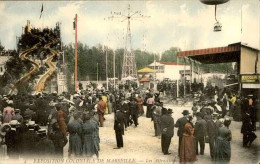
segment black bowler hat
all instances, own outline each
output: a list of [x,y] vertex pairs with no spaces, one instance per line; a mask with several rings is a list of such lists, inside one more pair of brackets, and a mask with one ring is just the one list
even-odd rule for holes
[[189,115],[190,114],[188,110],[183,110],[182,114],[185,115]]
[[167,112],[169,113],[167,114],[172,114],[173,113],[172,109],[169,108]]

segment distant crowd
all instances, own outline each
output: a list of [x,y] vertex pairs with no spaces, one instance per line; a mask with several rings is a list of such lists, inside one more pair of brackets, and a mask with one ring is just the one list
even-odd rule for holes
[[174,109],[166,109],[165,105],[161,99],[166,99],[160,92],[155,92],[151,90],[142,90],[132,87],[127,90],[123,89],[113,90],[107,91],[103,88],[97,89],[90,84],[86,90],[82,90],[73,94],[64,93],[60,95],[56,93],[49,94],[39,93],[35,95],[3,95],[0,102],[1,110],[1,125],[0,129],[1,149],[1,157],[13,159],[35,157],[64,157],[64,147],[68,143],[68,157],[99,157],[100,145],[100,136],[99,131],[104,125],[106,121],[106,114],[114,114],[114,126],[116,145],[115,149],[121,149],[124,145],[123,137],[128,127],[132,126],[136,127],[141,126],[138,120],[142,115],[153,122],[155,136],[161,140],[161,147],[163,155],[170,155],[169,148],[171,143],[171,139],[174,135],[174,127],[178,128],[177,136],[179,137],[178,155],[181,163],[192,162],[197,161],[197,155],[204,155],[205,143],[209,143],[210,155],[213,161],[218,162],[229,162],[231,157],[231,149],[230,142],[232,139],[232,133],[229,128],[232,116],[234,121],[242,121],[241,133],[243,133],[243,147],[250,147],[256,137],[256,123],[259,118],[259,100],[252,95],[242,98],[239,97],[235,94],[229,94],[224,93],[221,97],[216,91],[214,96],[210,99],[202,92],[198,99],[194,99],[192,108],[182,111],[183,116],[175,122],[171,115],[174,113]]

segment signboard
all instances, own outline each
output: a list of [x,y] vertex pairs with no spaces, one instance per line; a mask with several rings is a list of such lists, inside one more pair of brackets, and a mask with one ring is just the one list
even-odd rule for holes
[[253,89],[260,89],[260,84],[242,84],[242,88]]
[[260,75],[241,75],[241,82],[244,83],[259,83]]

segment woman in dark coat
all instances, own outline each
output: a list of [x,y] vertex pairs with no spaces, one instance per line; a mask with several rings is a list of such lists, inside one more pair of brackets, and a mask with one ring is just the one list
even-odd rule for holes
[[82,126],[82,133],[84,142],[83,147],[83,156],[92,157],[95,153],[98,157],[98,145],[96,145],[95,138],[94,139],[95,133],[94,135],[96,126],[90,121],[91,116],[88,114],[87,113],[84,117],[84,122]]
[[253,132],[254,128],[252,123],[250,119],[250,117],[248,113],[246,113],[246,114],[243,121],[241,129],[241,133],[243,134],[243,147],[250,147],[252,143],[256,138],[257,137],[255,133]]
[[213,159],[215,163],[223,164],[228,163],[229,163],[231,156],[231,149],[230,142],[232,138],[231,130],[229,128],[230,123],[231,125],[231,120],[227,118],[224,121],[224,126],[219,128],[218,133],[218,135],[216,139],[216,143],[215,145]]
[[75,113],[73,117],[74,117],[74,120],[69,123],[68,123],[69,141],[69,156],[74,155],[74,156],[78,156],[81,155],[82,151],[82,139],[81,141],[82,133],[82,125],[80,119],[80,115],[79,113]]
[[180,163],[191,163],[197,160],[195,148],[195,144],[193,133],[194,135],[194,130],[192,122],[191,123],[192,117],[189,117],[189,121],[185,124],[184,131],[181,144],[180,151]]
[[60,131],[58,123],[57,122],[52,125],[53,133],[52,132],[49,136],[52,141],[54,145],[55,151],[55,156],[57,157],[61,157],[62,159],[63,155],[63,148],[67,143],[68,141],[65,135]]

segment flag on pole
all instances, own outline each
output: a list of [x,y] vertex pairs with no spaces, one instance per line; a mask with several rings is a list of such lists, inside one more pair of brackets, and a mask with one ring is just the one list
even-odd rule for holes
[[42,14],[43,10],[43,2],[42,5],[40,17],[39,19],[41,19]]

